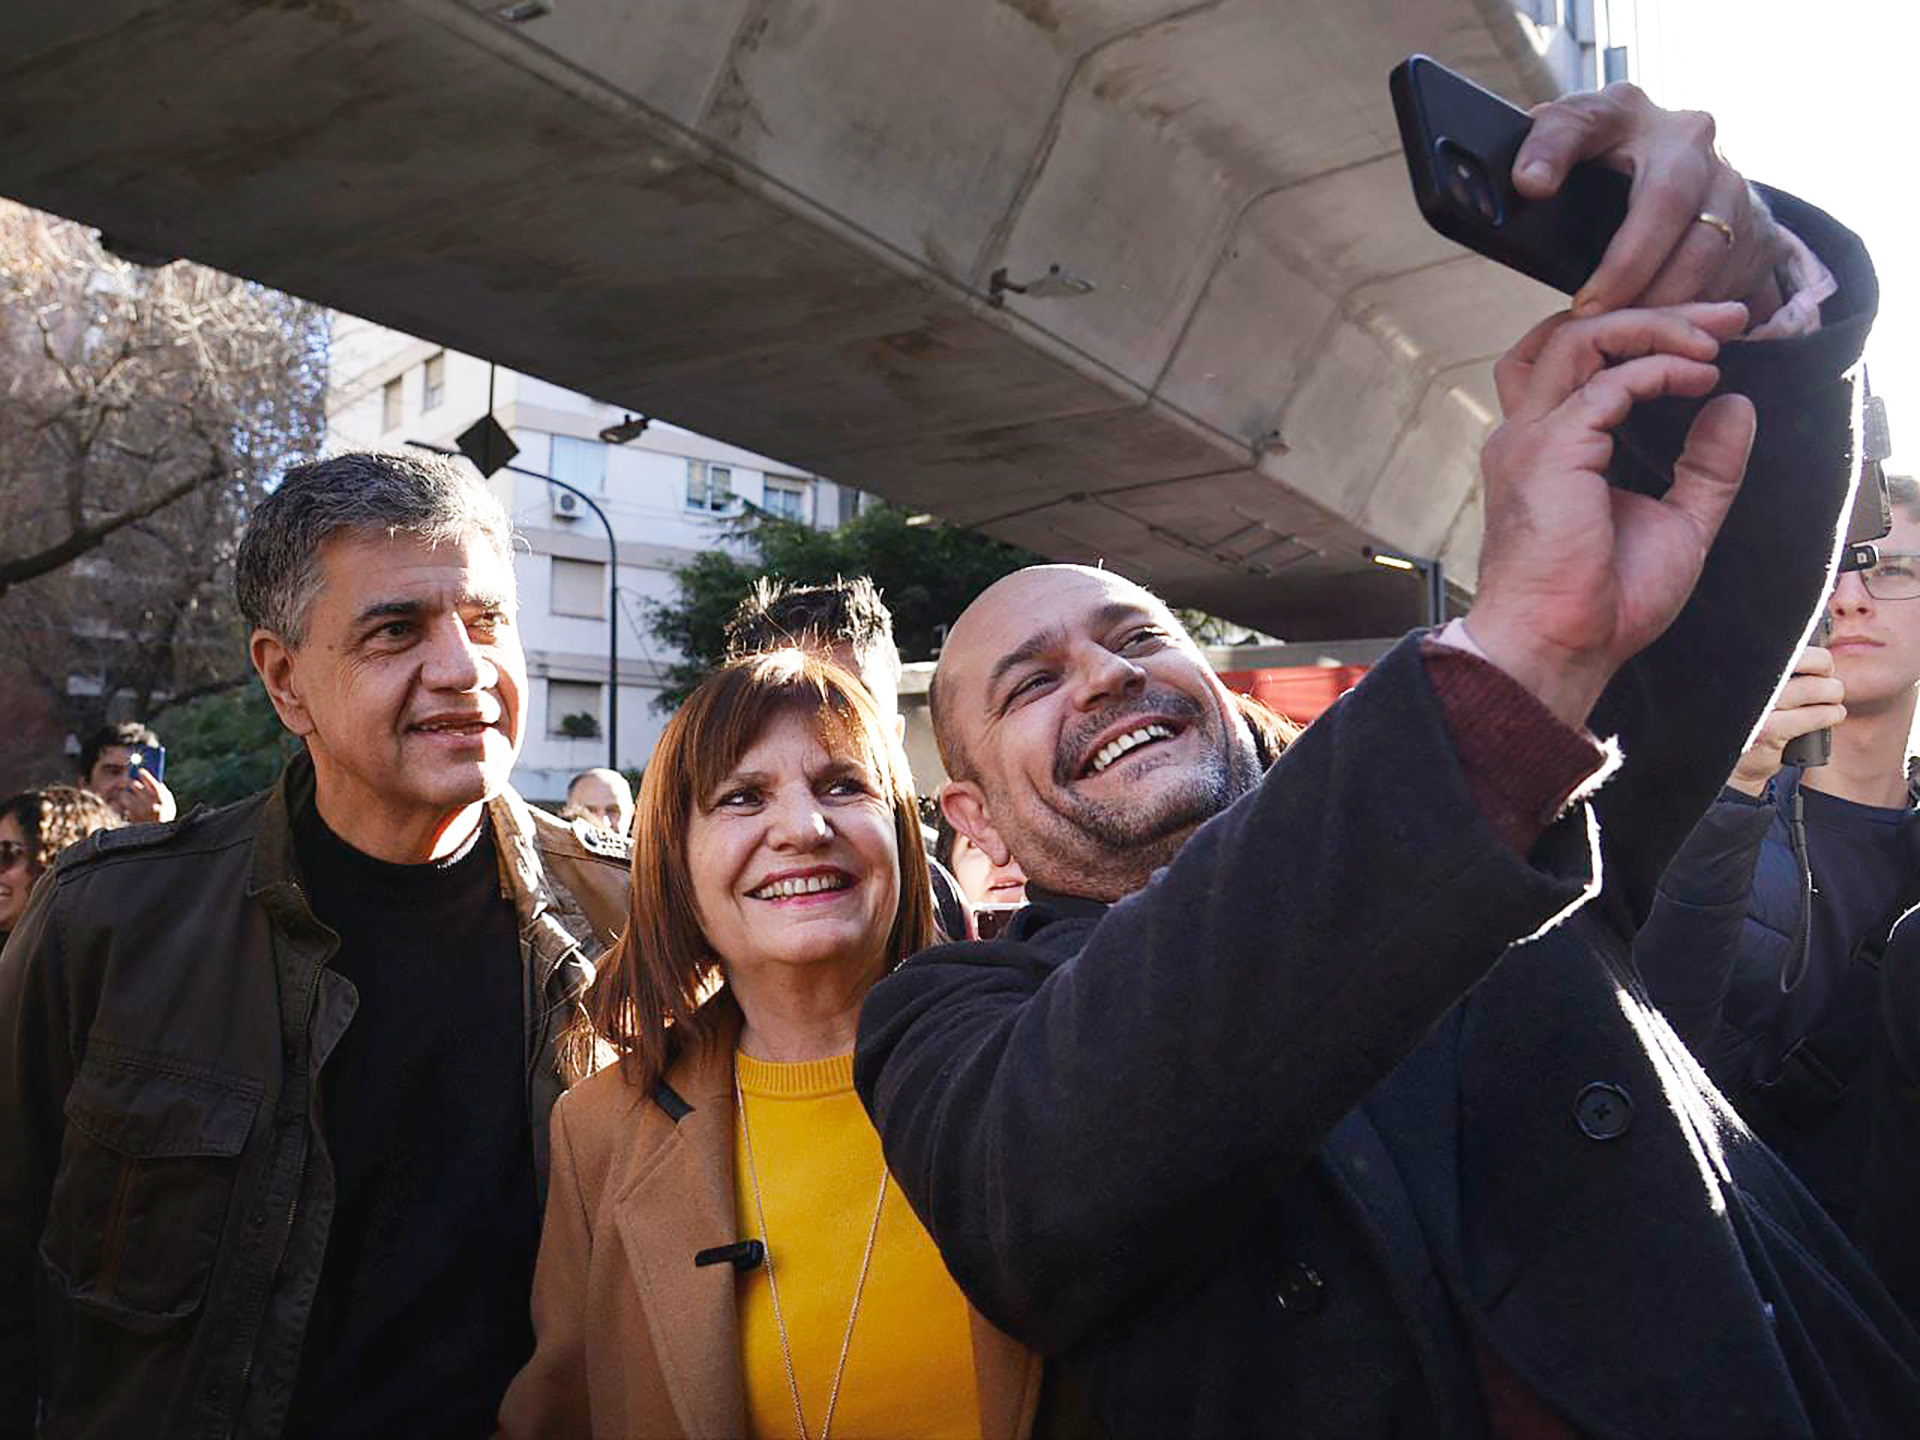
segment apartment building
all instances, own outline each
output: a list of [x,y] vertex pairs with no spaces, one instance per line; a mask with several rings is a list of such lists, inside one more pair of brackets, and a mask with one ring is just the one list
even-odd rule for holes
[[[623,769],[643,769],[668,717],[657,706],[663,667],[674,660],[647,631],[648,604],[673,595],[673,571],[699,551],[729,545],[728,530],[748,503],[812,524],[831,528],[858,511],[860,493],[751,452],[654,420],[629,440],[617,428],[631,418],[616,407],[352,317],[338,316],[334,324],[327,410],[329,451],[400,448],[414,441],[447,448],[491,407],[520,452],[489,480],[525,542],[515,561],[530,682],[528,729],[513,784],[530,800],[557,801],[573,773],[609,762],[609,604],[619,652],[617,759]],[[561,480],[590,496],[609,521],[617,547],[613,586],[608,585],[608,537],[590,507],[543,477]]]

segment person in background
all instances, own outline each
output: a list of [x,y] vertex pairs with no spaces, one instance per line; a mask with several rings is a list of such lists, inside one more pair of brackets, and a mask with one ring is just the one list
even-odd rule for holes
[[63,785],[22,791],[0,802],[0,943],[4,941],[25,908],[33,884],[63,850],[98,830],[119,828],[127,822],[93,791]]
[[1025,903],[1026,878],[1017,861],[1010,856],[1005,864],[997,865],[967,837],[954,829],[951,821],[942,813],[935,823],[936,835],[934,857],[952,873],[974,908],[1019,906]]
[[59,858],[0,953],[0,1366],[0,1433],[226,1435],[467,1437],[487,1433],[507,1384],[533,1349],[528,1305],[547,1169],[547,1116],[556,1097],[598,1059],[564,1041],[600,953],[625,918],[626,844],[585,845],[572,827],[527,806],[508,784],[524,731],[526,675],[517,629],[511,521],[482,480],[438,456],[349,454],[294,467],[253,513],[235,559],[237,601],[251,628],[250,656],[282,723],[305,743],[274,789],[222,809],[94,836]]
[[618,771],[605,767],[596,767],[575,775],[568,785],[566,804],[561,813],[564,819],[585,819],[619,836],[625,836],[629,833],[633,812],[633,794],[627,778]]
[[175,819],[179,809],[174,795],[148,764],[137,763],[161,745],[155,730],[136,721],[102,726],[87,737],[81,749],[76,784],[103,797],[118,813],[131,822],[166,822]]
[[641,786],[627,938],[603,962],[593,1001],[596,1036],[622,1057],[577,1087],[552,1112],[553,1177],[534,1285],[535,1353],[501,1405],[501,1433],[517,1440],[623,1440],[627,1437],[1021,1437],[1032,1424],[1040,1363],[980,1319],[947,1274],[932,1241],[888,1174],[851,1080],[856,1017],[868,988],[933,938],[931,901],[910,774],[894,731],[866,689],[814,654],[792,649],[735,659],[706,679],[669,722]]
[[[795,646],[820,654],[860,680],[871,694],[886,726],[897,740],[905,740],[905,719],[899,708],[898,691],[902,669],[889,610],[870,577],[836,578],[832,583],[800,586],[762,576],[737,607],[726,628],[728,660]],[[943,938],[964,938],[974,933],[973,912],[959,883],[934,853],[936,837],[931,828],[922,827],[923,850],[931,870],[936,925]]]
[[895,642],[892,615],[870,577],[837,578],[829,584],[798,585],[762,575],[736,609],[725,628],[727,660],[795,647],[820,653],[865,684],[888,729],[898,739],[904,739],[905,724],[899,708],[898,691],[902,668]]
[[[1895,922],[1920,902],[1920,820],[1910,779],[1909,742],[1920,692],[1920,489],[1910,477],[1889,477],[1893,524],[1873,568],[1841,575],[1826,603],[1827,640],[1807,650],[1717,799],[1662,876],[1655,904],[1634,945],[1634,962],[1654,1002],[1753,1130],[1782,1157],[1844,1231],[1863,1243],[1857,1223],[1875,1101],[1867,1070],[1882,1001],[1880,960]],[[1831,730],[1830,762],[1803,769],[1782,764],[1786,745],[1821,728]]]

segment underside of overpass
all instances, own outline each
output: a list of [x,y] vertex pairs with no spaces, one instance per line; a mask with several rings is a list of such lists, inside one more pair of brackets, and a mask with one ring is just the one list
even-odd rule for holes
[[[123,247],[205,262],[762,452],[1059,558],[1102,562],[1186,603],[1292,639],[1398,631],[1419,616],[1419,585],[1362,560],[1369,542],[1444,559],[1454,580],[1472,577],[1479,541],[1477,449],[1494,412],[1489,360],[1555,302],[1547,291],[1464,254],[1425,229],[1410,199],[1384,79],[1395,60],[1424,49],[1523,104],[1548,97],[1552,84],[1504,0],[551,0],[549,12],[516,23],[492,0],[66,0],[7,7],[0,19],[0,193],[99,227]],[[1027,283],[1057,267],[1093,285],[995,294],[994,274]]]

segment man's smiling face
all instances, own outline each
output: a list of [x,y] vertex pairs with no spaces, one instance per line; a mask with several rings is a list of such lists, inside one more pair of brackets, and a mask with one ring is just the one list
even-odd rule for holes
[[1130,892],[1173,856],[1191,831],[1250,788],[1259,775],[1251,741],[1224,689],[1176,620],[1154,596],[1116,575],[1074,566],[1041,566],[1005,578],[982,595],[957,622],[942,653],[937,683],[941,723],[962,770],[942,801],[955,826],[998,861],[1010,852],[1035,882],[1050,889],[1110,900]]
[[337,833],[366,852],[399,861],[429,858],[446,832],[471,830],[461,818],[506,785],[518,749],[524,715],[525,670],[514,622],[514,583],[510,560],[482,536],[432,545],[412,536],[345,532],[320,546],[322,583],[310,609],[306,639],[294,650],[263,630],[255,634],[255,658],[285,725],[305,740],[314,762],[322,814]]

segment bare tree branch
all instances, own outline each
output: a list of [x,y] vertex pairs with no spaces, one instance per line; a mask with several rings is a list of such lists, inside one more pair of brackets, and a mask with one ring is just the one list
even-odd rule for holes
[[229,689],[246,676],[245,633],[228,585],[236,538],[253,506],[288,465],[316,453],[322,437],[326,322],[324,311],[257,285],[186,263],[142,269],[105,253],[86,228],[0,200],[0,623],[0,677],[37,698],[8,712],[41,715],[32,744],[0,734],[0,791],[59,772],[63,740],[165,695],[167,709]]
[[171,504],[217,476],[217,471],[189,475],[156,495],[130,509],[72,531],[62,541],[30,554],[0,561],[0,595],[4,595],[12,586],[63,567],[100,544],[115,531],[139,521]]
[[149,718],[155,717],[204,697],[228,692],[247,685],[255,680],[255,672],[250,668],[245,671],[198,684],[154,702],[147,711]]

